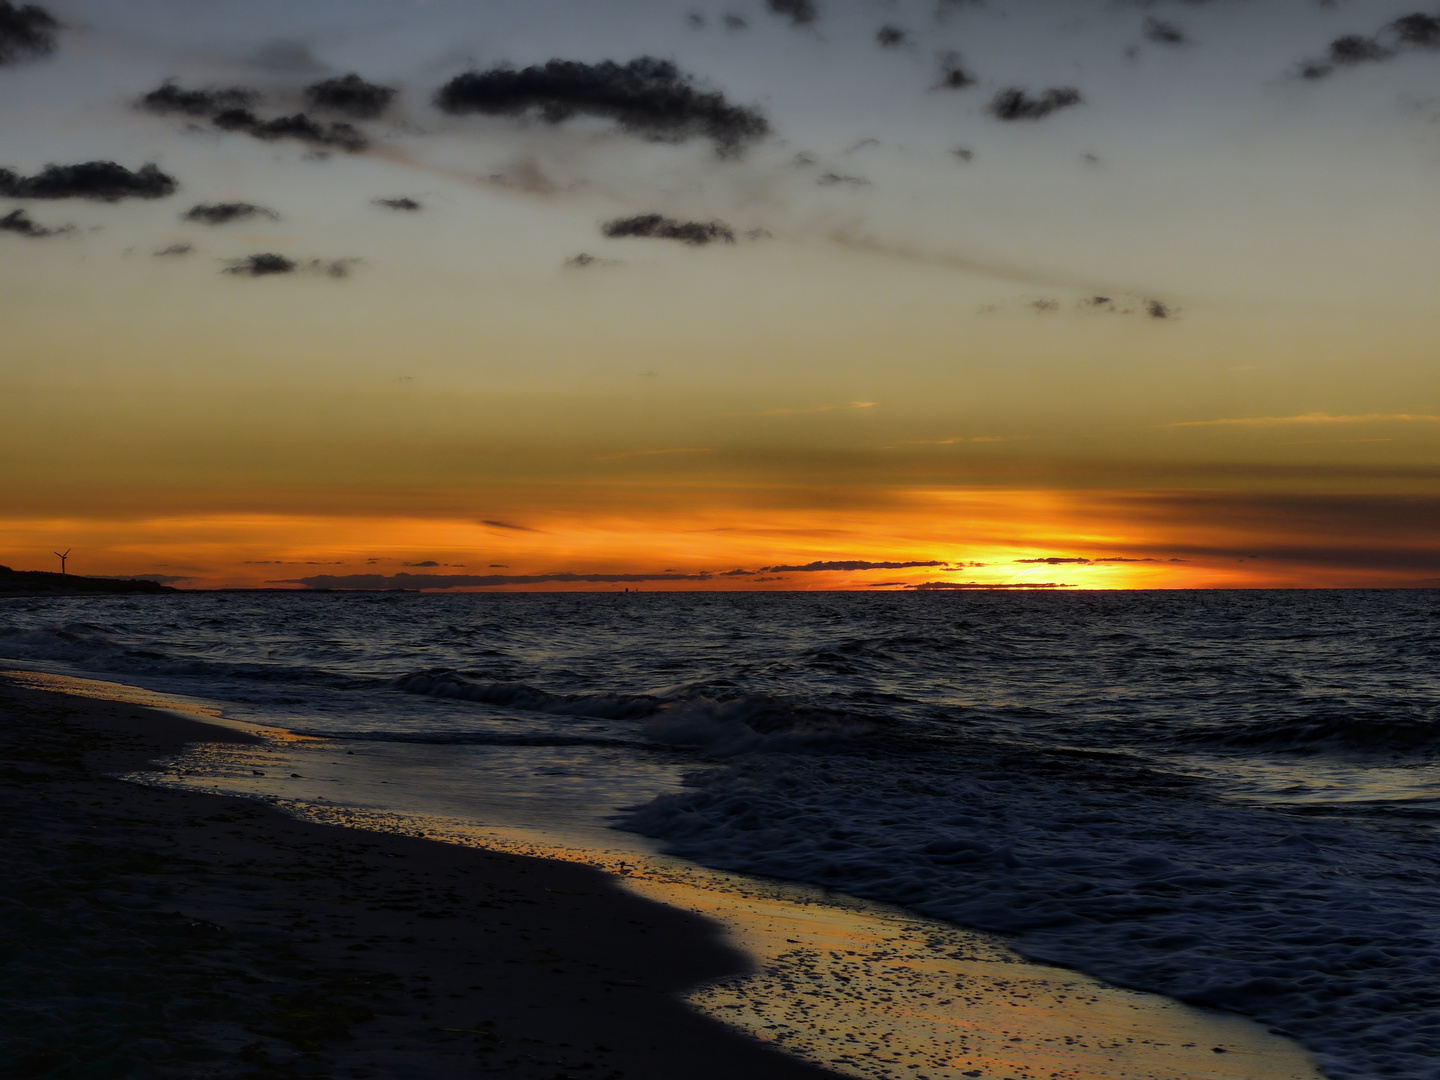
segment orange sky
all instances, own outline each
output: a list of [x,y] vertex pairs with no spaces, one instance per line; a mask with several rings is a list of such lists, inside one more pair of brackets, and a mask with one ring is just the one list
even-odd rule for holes
[[[1184,49],[1144,38],[1145,13],[1106,1],[897,8],[911,47],[880,49],[866,6],[833,6],[811,31],[757,16],[742,33],[664,5],[427,3],[396,24],[385,2],[260,6],[241,19],[229,5],[196,2],[178,23],[156,5],[72,0],[54,55],[0,68],[0,166],[28,176],[57,161],[157,162],[179,187],[153,200],[0,199],[0,218],[20,209],[37,228],[0,230],[0,564],[41,569],[68,547],[76,573],[156,575],[185,586],[260,586],[321,576],[414,586],[395,574],[546,578],[484,588],[622,588],[621,574],[641,588],[876,588],[940,581],[1091,588],[1430,585],[1440,579],[1440,312],[1431,295],[1439,273],[1440,151],[1433,137],[1434,66],[1407,54],[1314,81],[1295,72],[1340,33],[1376,31],[1408,5],[1186,5]],[[606,119],[447,116],[432,94],[463,69],[565,58],[624,61],[644,51],[673,60],[694,86],[764,114],[770,132],[727,157],[702,137],[658,142]],[[351,70],[397,90],[383,120],[356,121],[371,145],[354,154],[225,131],[134,106],[160,83],[250,88],[265,116],[306,108],[303,86]],[[1031,122],[1003,122],[988,103],[1001,89],[1065,82],[1081,92],[1078,105]],[[603,223],[642,213],[729,227],[734,243],[608,237]],[[240,224],[197,225],[191,206],[248,203],[265,210]],[[258,278],[224,272],[262,252],[292,260],[294,273]],[[939,562],[941,566],[765,572],[814,562]],[[975,83],[938,89],[936,72],[960,53]],[[404,196],[421,209],[397,213],[374,200]]]

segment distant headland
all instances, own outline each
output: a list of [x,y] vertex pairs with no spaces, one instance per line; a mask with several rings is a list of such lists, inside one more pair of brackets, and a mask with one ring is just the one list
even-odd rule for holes
[[179,591],[171,587],[147,580],[96,578],[42,571],[18,571],[0,564],[0,596],[70,594],[111,594],[162,593]]

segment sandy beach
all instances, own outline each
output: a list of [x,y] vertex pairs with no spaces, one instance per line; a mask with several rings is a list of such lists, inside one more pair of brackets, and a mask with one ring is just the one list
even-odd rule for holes
[[525,1078],[818,1077],[830,1074],[782,1055],[685,1007],[679,995],[702,982],[741,971],[746,963],[707,920],[625,893],[606,874],[584,867],[296,821],[254,802],[139,786],[109,778],[198,741],[246,741],[249,736],[133,705],[61,695],[0,683],[0,757],[3,761],[3,969],[0,1073],[10,1077],[444,1077],[489,1074]]
[[243,730],[139,703],[154,697],[113,684],[18,672],[0,674],[0,754],[6,771],[5,928],[3,1073],[19,1077],[438,1077],[492,1074],[521,1077],[828,1076],[1141,1078],[1153,1080],[1314,1080],[1309,1055],[1252,1022],[1113,987],[1077,973],[1027,962],[997,939],[799,886],[727,875],[663,857],[618,864],[597,853],[441,830],[421,839],[407,819],[310,808],[322,821],[298,820],[263,802],[171,786],[178,772],[218,753],[246,772],[272,772],[295,737],[267,729]]

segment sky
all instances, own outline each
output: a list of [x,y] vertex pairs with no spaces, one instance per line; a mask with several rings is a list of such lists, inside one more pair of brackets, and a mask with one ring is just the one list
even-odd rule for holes
[[55,0],[0,3],[0,564],[78,573],[149,576],[184,587],[524,589],[852,589],[1440,586],[1440,10],[1409,0],[405,0]]

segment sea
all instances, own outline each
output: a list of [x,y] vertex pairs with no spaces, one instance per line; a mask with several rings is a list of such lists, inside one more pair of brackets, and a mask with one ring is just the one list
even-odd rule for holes
[[1193,1004],[1240,1013],[1296,1038],[1332,1078],[1440,1077],[1440,591],[1178,591],[1174,592],[681,594],[178,593],[156,596],[14,598],[0,601],[0,658],[14,666],[123,683],[200,702],[225,718],[317,738],[297,742],[282,775],[254,768],[254,782],[314,803],[361,805],[568,836],[583,844],[623,835],[713,869],[800,882],[1006,937],[1024,956]]

